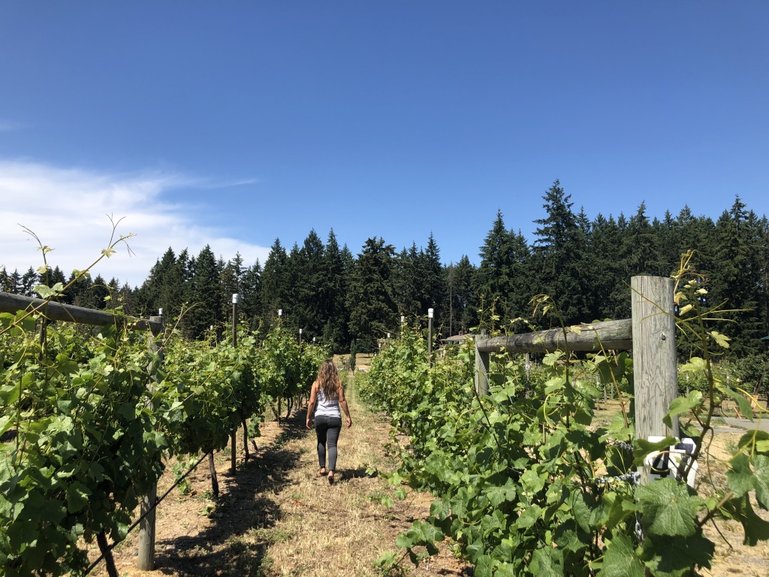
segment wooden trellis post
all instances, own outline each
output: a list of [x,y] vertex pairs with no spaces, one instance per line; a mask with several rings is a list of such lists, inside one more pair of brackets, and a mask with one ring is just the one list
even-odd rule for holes
[[651,436],[679,436],[678,420],[674,420],[670,429],[664,425],[663,418],[677,394],[677,360],[675,334],[676,328],[673,307],[673,279],[653,276],[636,276],[631,279],[632,326],[636,438],[647,438]]

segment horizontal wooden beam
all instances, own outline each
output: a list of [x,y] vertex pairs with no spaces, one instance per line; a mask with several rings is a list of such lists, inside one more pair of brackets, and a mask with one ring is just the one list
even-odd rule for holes
[[516,353],[533,352],[543,353],[557,350],[587,352],[596,352],[602,350],[630,350],[632,346],[632,324],[631,319],[621,319],[572,326],[565,329],[559,328],[529,333],[495,337],[476,337],[476,346],[478,351],[484,353],[499,352],[503,350]]
[[25,310],[37,310],[48,319],[85,324],[103,326],[119,323],[126,323],[137,329],[143,329],[150,328],[154,333],[162,330],[162,323],[156,320],[132,319],[105,311],[47,301],[43,299],[0,292],[0,312],[14,313]]

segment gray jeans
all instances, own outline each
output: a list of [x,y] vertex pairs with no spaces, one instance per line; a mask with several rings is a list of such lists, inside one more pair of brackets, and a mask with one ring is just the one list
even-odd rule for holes
[[317,437],[317,448],[319,467],[326,467],[326,456],[328,452],[328,470],[335,470],[337,457],[337,444],[342,425],[341,417],[331,417],[323,415],[315,416],[315,429]]

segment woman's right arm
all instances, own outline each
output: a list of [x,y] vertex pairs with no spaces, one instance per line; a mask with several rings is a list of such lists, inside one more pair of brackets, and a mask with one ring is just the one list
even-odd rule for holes
[[307,410],[306,421],[306,428],[311,428],[317,396],[317,380],[312,385],[310,397],[308,404]]

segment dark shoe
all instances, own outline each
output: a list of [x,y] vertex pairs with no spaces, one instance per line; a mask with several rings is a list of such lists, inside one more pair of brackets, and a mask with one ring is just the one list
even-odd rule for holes
[[334,473],[333,471],[329,471],[328,476],[328,481],[330,485],[333,485],[334,483]]

